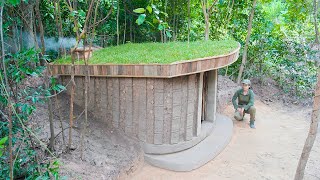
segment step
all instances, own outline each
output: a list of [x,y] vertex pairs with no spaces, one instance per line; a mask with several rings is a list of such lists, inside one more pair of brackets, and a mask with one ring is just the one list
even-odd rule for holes
[[217,114],[215,126],[210,135],[202,141],[193,147],[183,151],[170,154],[156,155],[149,154],[145,154],[145,160],[150,164],[157,167],[174,171],[190,171],[198,168],[202,166],[211,160],[215,157],[227,146],[231,139],[233,131],[233,123],[231,119],[223,115]]

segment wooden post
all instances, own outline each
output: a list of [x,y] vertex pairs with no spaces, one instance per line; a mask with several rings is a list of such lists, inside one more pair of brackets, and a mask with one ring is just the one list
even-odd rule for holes
[[317,16],[318,10],[317,0],[314,0],[313,2],[314,10],[313,14],[314,18],[315,34],[315,43],[318,44],[319,44],[319,36],[318,23],[317,18],[318,20]]
[[206,121],[215,122],[216,118],[216,108],[217,90],[217,70],[213,70],[208,72],[208,91],[206,99],[207,100],[206,107],[205,119]]

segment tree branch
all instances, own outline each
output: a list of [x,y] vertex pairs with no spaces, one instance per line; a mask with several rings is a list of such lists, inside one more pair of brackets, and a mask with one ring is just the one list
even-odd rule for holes
[[211,6],[208,11],[209,14],[212,13],[213,8],[216,4],[218,0],[215,0]]
[[113,10],[113,6],[112,4],[111,8],[106,16],[102,19],[90,26],[89,27],[88,29],[94,28],[93,27],[98,25],[100,23],[104,21],[109,18],[109,17],[111,14]]

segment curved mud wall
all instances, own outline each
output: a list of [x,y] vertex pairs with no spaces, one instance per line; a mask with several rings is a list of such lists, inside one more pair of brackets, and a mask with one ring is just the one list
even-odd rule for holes
[[[154,78],[127,78],[105,77],[91,77],[89,85],[89,99],[88,110],[92,112],[95,116],[104,120],[108,125],[121,130],[129,136],[132,136],[145,143],[158,145],[167,144],[177,144],[177,143],[191,140],[195,136],[197,136],[198,94],[199,93],[198,86],[199,74],[190,75],[166,79]],[[84,87],[85,77],[77,76],[75,79],[76,86],[75,103],[84,108]],[[70,76],[61,76],[62,84],[67,84],[70,80]]]

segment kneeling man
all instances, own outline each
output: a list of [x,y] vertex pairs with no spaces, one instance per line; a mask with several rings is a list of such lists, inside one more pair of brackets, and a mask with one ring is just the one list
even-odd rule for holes
[[[256,109],[254,106],[254,94],[252,90],[250,88],[251,83],[250,80],[246,79],[242,81],[242,88],[238,90],[237,90],[232,99],[232,102],[235,109],[235,113],[234,115],[235,119],[240,121],[243,120],[245,113],[250,114],[250,126],[251,128],[255,128],[254,121],[255,123],[255,117]],[[238,99],[238,102],[235,101]]]

